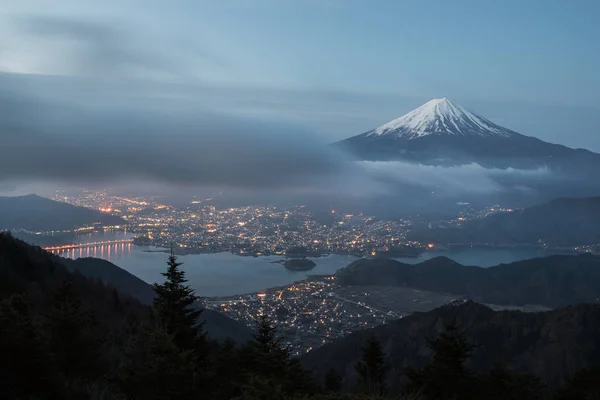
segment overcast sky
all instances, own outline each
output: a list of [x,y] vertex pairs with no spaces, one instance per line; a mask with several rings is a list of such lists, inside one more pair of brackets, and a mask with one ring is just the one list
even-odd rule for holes
[[[600,24],[596,23],[600,8],[599,1],[507,0],[500,2],[472,0],[389,1],[325,0],[138,1],[32,0],[18,2],[3,0],[0,21],[0,135],[10,135],[12,149],[5,146],[4,178],[17,179],[32,174],[48,180],[55,176],[102,179],[128,168],[132,175],[160,175],[160,179],[241,185],[248,178],[252,185],[271,186],[304,179],[314,173],[334,174],[339,165],[334,161],[323,161],[319,145],[363,132],[399,116],[434,97],[447,97],[505,127],[553,142],[600,151]],[[124,164],[108,172],[97,169],[72,169],[91,155],[102,157],[112,151]],[[190,145],[178,157],[148,166],[157,152],[184,141]],[[269,149],[278,156],[257,166],[253,157],[240,158],[240,154],[255,154],[258,159]],[[222,161],[215,156],[230,140],[238,143]],[[34,158],[60,167],[40,173]],[[203,162],[196,159],[191,145],[202,146]],[[165,171],[165,165],[179,159],[181,168]],[[187,168],[204,170],[193,177],[181,173]],[[144,158],[125,157],[138,149],[146,152]],[[253,176],[234,176],[240,168],[254,172]],[[294,169],[299,160],[311,160],[302,170]],[[219,173],[207,173],[208,166],[220,165]],[[17,149],[26,150],[31,158],[23,158]],[[209,140],[217,131],[219,140]],[[120,148],[111,146],[120,139]]]

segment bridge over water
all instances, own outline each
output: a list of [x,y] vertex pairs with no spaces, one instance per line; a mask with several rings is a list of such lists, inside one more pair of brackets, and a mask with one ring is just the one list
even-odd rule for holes
[[105,259],[110,261],[121,259],[130,256],[133,244],[133,239],[120,239],[118,240],[111,240],[72,244],[57,246],[53,246],[45,247],[44,249],[59,256],[74,259],[84,257],[91,257]]
[[56,251],[67,250],[81,248],[101,246],[107,245],[108,246],[118,244],[129,243],[133,243],[133,239],[122,239],[120,240],[113,240],[93,242],[85,243],[69,244],[65,245],[44,247],[44,250],[53,252]]

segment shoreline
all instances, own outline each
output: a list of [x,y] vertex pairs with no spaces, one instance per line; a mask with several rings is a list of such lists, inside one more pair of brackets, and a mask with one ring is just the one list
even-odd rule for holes
[[586,247],[584,246],[575,246],[571,247],[565,246],[550,246],[531,244],[492,244],[484,243],[462,244],[449,243],[444,245],[438,245],[425,251],[426,252],[433,253],[453,249],[513,249],[536,250],[542,250],[550,252],[557,252],[574,254],[583,254],[587,253],[596,254],[600,254],[600,253],[588,251],[583,249],[577,250],[572,247]]
[[[236,256],[245,257],[264,257],[277,256],[283,259],[302,259],[307,258],[309,259],[327,257],[332,255],[351,256],[358,258],[370,257],[372,253],[366,252],[323,252],[321,253],[315,252],[303,254],[289,254],[262,252],[254,253],[241,253],[225,249],[219,250],[187,249],[181,249],[179,248],[174,250],[177,256],[209,254],[228,253]],[[417,258],[427,251],[426,249],[416,249],[415,247],[414,251],[408,252],[396,252],[377,254],[378,258]],[[149,245],[137,245],[133,244],[140,247],[155,247],[155,249],[146,249],[140,251],[150,253],[169,253],[172,249]]]
[[284,285],[277,286],[265,288],[257,291],[221,296],[201,296],[201,301],[217,302],[224,301],[230,301],[236,298],[244,296],[256,296],[256,295],[264,292],[269,291],[285,290],[292,286],[301,282],[308,282],[317,280],[321,280],[330,278],[335,277],[335,274],[316,274],[312,275],[307,275],[305,278],[297,280],[291,283]]
[[[400,258],[411,258],[416,259],[427,253],[432,254],[449,250],[476,249],[512,249],[535,250],[542,250],[546,252],[559,252],[565,254],[591,254],[600,255],[600,252],[588,251],[584,249],[577,250],[571,247],[550,247],[541,245],[527,244],[505,244],[501,245],[493,244],[479,244],[456,244],[438,245],[432,248],[424,249],[420,251],[412,253],[396,253],[378,254],[374,257],[381,258],[397,259]],[[327,257],[333,255],[346,256],[350,256],[358,258],[373,257],[369,252],[360,253],[334,252],[314,253],[310,253],[306,255],[295,254],[291,255],[276,253],[240,253],[225,249],[221,250],[207,250],[191,249],[185,250],[177,249],[174,254],[183,256],[188,255],[196,255],[226,253],[241,257],[267,257],[276,256],[281,257],[281,261],[274,261],[274,263],[279,263],[286,259],[298,259],[307,258],[309,259]],[[169,253],[171,249],[163,248],[151,249],[141,250],[142,252],[153,253]]]

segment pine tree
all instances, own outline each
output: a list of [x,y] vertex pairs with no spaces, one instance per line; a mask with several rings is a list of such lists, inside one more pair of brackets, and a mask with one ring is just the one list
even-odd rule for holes
[[560,391],[557,396],[557,400],[596,400],[600,399],[600,365],[582,369],[575,374]]
[[264,352],[270,352],[274,350],[279,350],[283,349],[280,342],[279,338],[277,336],[277,330],[270,318],[265,315],[261,315],[255,322],[256,331],[253,336],[257,346],[259,348]]
[[178,262],[172,249],[168,259],[168,270],[162,274],[167,280],[162,284],[154,284],[153,287],[156,294],[153,305],[154,316],[166,330],[169,334],[173,335],[174,341],[181,349],[194,349],[200,353],[205,340],[203,324],[199,319],[203,311],[198,305],[198,297],[190,286],[186,284],[185,273],[179,267],[183,264]]
[[373,336],[367,341],[367,345],[363,350],[362,360],[355,364],[355,369],[359,376],[358,386],[361,391],[376,395],[383,395],[385,392],[385,381],[387,372],[387,368],[381,346],[381,344],[377,338]]
[[120,298],[118,291],[115,289],[113,289],[112,294],[113,310],[118,313],[121,313],[123,310],[123,305]]
[[288,349],[282,345],[278,337],[276,328],[270,319],[266,315],[261,315],[255,322],[256,330],[253,336],[254,339],[250,346],[251,356],[255,359],[251,360],[252,365],[251,367],[254,372],[266,377],[279,376],[287,371],[290,357]]
[[491,400],[516,400],[523,399],[538,400],[543,398],[543,386],[538,378],[532,375],[519,373],[508,370],[505,366],[499,363],[495,363],[491,370],[479,377],[479,397]]
[[254,340],[242,349],[241,354],[242,363],[247,379],[255,379],[259,382],[269,382],[281,386],[281,390],[287,395],[306,394],[314,392],[316,386],[309,374],[302,368],[298,359],[291,356],[288,348],[282,344],[277,335],[277,330],[270,319],[263,315],[256,322],[256,331],[254,335]]
[[467,399],[473,398],[474,386],[474,376],[464,365],[469,358],[475,346],[469,342],[464,331],[458,329],[455,321],[445,326],[445,330],[434,339],[427,339],[428,346],[433,352],[433,359],[421,369],[407,369],[406,374],[409,380],[408,392],[418,392],[430,399],[450,399],[454,398]]
[[[182,353],[172,357],[185,359],[193,364],[193,372],[189,370],[187,365],[182,367],[181,374],[191,374],[184,379],[193,376],[191,389],[207,395],[214,386],[210,384],[212,373],[211,366],[208,362],[208,345],[203,324],[200,318],[203,311],[198,302],[199,298],[195,295],[195,291],[186,283],[185,273],[179,267],[183,264],[178,262],[172,249],[167,264],[167,271],[162,274],[166,279],[163,284],[154,284],[153,287],[156,293],[152,308],[155,323],[163,333],[169,337],[173,345]],[[156,354],[158,362],[166,363],[170,360],[162,360],[160,354]],[[180,375],[174,375],[174,379]]]
[[172,335],[163,327],[158,324],[141,330],[132,339],[126,349],[124,358],[117,372],[118,382],[123,393],[132,398],[154,400],[180,400],[198,398],[202,388],[198,381],[199,377],[197,373],[197,358],[192,349],[182,349],[177,346]]
[[247,383],[243,385],[240,396],[235,398],[234,400],[289,400],[292,398],[287,395],[280,382],[276,380],[253,375],[248,378]]
[[57,370],[52,357],[45,347],[38,327],[34,324],[30,307],[28,302],[20,296],[13,296],[0,301],[0,392],[4,398],[60,398],[61,377]]
[[240,353],[234,341],[228,338],[221,344],[216,344],[218,350],[214,356],[214,366],[216,379],[214,381],[214,398],[218,400],[229,400],[240,395],[244,372],[240,366]]
[[325,389],[329,392],[340,392],[342,385],[342,378],[340,374],[334,369],[330,368],[327,372],[325,376]]
[[60,370],[69,378],[87,378],[92,379],[98,377],[103,368],[100,350],[102,343],[98,325],[91,313],[83,309],[80,301],[75,298],[71,282],[65,282],[55,292],[53,305],[47,316],[46,323],[46,332],[48,336],[48,344]]
[[318,388],[311,374],[303,368],[298,357],[292,355],[289,359],[289,365],[288,378],[284,387],[287,392],[293,394],[304,394],[308,395],[313,394],[318,390]]

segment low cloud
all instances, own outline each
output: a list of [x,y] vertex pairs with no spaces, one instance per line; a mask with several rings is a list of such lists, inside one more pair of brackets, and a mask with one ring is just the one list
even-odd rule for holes
[[502,183],[503,178],[508,177],[532,181],[548,175],[548,169],[542,168],[529,170],[505,169],[491,169],[485,168],[475,163],[465,165],[448,167],[425,165],[396,161],[362,161],[357,164],[375,181],[387,184],[388,187],[396,187],[404,185],[426,188],[439,195],[454,195],[464,193],[485,194],[503,191],[507,189]]
[[193,115],[183,113],[174,115],[136,108],[102,109],[48,104],[22,99],[4,97],[0,108],[2,144],[0,148],[0,178],[7,180],[22,179],[41,179],[73,182],[108,181],[119,179],[146,179],[176,184],[217,185],[260,188],[277,186],[282,187],[298,185],[315,176],[333,175],[340,166],[339,161],[309,133],[280,122],[246,119],[230,115],[222,115],[199,110]]
[[503,191],[502,177],[518,177],[521,181],[540,178],[547,171],[492,170],[473,164],[455,167],[425,166],[402,162],[372,162],[351,160],[327,147],[327,139],[285,121],[244,117],[234,114],[218,113],[202,108],[180,110],[139,105],[130,98],[125,102],[115,94],[115,106],[110,106],[110,93],[105,93],[103,104],[55,101],[28,96],[26,91],[13,87],[0,93],[0,180],[5,182],[34,181],[58,182],[62,184],[111,185],[117,182],[151,182],[186,187],[210,187],[244,191],[285,192],[289,195],[308,196],[331,195],[363,197],[408,195],[407,188],[425,189],[439,196],[450,196],[466,193],[483,194]]

